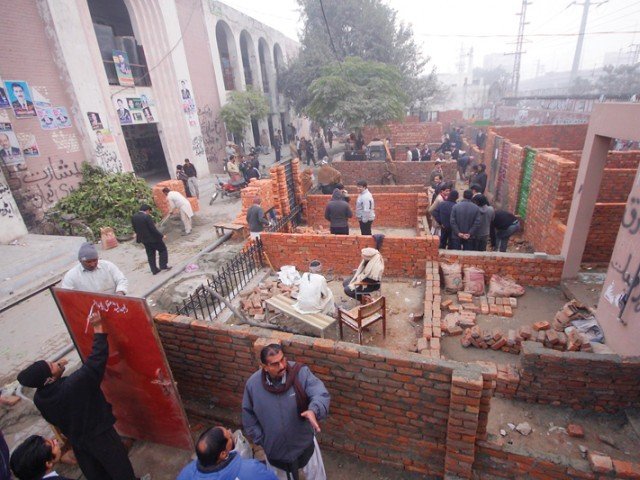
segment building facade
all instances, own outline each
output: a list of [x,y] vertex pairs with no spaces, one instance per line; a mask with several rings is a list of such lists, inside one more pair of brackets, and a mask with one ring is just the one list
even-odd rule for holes
[[[175,176],[175,167],[188,157],[202,175],[222,169],[227,135],[218,114],[230,91],[251,88],[264,92],[270,107],[269,117],[246,126],[246,144],[257,145],[262,130],[268,131],[271,143],[277,129],[285,134],[288,123],[299,124],[300,120],[291,117],[278,87],[279,72],[297,52],[298,44],[275,30],[219,2],[210,0],[36,0],[17,4],[11,13],[0,17],[0,30],[4,47],[0,52],[0,153],[3,175],[0,179],[3,203],[13,206],[11,224],[35,225],[45,211],[75,188],[81,179],[81,164],[88,161],[109,171],[128,171],[148,179],[161,180]],[[0,215],[0,230],[9,220],[9,213]]]

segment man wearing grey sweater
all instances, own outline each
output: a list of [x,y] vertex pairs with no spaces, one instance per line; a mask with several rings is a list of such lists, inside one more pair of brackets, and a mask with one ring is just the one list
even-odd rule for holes
[[307,480],[327,480],[318,443],[315,438],[315,432],[320,432],[319,420],[326,418],[329,410],[330,396],[323,383],[305,365],[295,362],[288,362],[280,345],[271,343],[260,351],[261,368],[250,377],[245,386],[242,408],[242,420],[244,429],[254,443],[263,447],[270,468],[282,479],[299,480],[299,469],[302,469]]

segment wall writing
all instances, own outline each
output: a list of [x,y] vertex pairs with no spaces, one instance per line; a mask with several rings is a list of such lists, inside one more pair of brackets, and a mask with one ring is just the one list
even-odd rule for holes
[[222,130],[220,122],[214,115],[213,110],[209,104],[206,104],[198,108],[198,114],[204,147],[208,162],[214,163],[218,163],[218,152],[223,149]]

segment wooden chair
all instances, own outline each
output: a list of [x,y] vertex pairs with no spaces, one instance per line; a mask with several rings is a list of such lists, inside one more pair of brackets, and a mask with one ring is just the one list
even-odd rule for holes
[[343,337],[343,324],[352,329],[358,333],[359,344],[362,345],[362,333],[363,329],[381,320],[383,328],[383,337],[386,338],[386,310],[385,297],[382,296],[371,303],[365,305],[361,305],[349,311],[338,308],[338,320],[341,340]]

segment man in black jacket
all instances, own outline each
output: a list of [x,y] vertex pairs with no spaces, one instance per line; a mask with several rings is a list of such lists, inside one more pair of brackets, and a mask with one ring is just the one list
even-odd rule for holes
[[[163,240],[164,236],[156,227],[151,215],[151,207],[146,204],[142,204],[139,211],[132,216],[132,225],[136,235],[136,242],[144,244],[151,272],[155,275],[161,270],[169,270],[173,267],[168,266],[168,253],[167,248]],[[158,268],[156,261],[156,252],[158,252],[160,268]]]
[[325,219],[330,222],[330,233],[337,235],[349,235],[349,226],[348,221],[353,215],[352,211],[341,190],[337,188],[335,188],[332,194],[332,198],[325,208]]
[[111,406],[105,398],[100,386],[105,372],[109,351],[107,339],[99,312],[94,312],[87,319],[93,325],[94,337],[92,351],[81,368],[66,377],[61,377],[65,369],[66,361],[52,363],[42,360],[36,362],[19,373],[17,378],[21,385],[37,389],[34,398],[34,403],[46,421],[55,426],[67,437],[74,451],[79,466],[87,479],[96,480],[135,480],[135,476],[125,448],[113,426],[115,422]]
[[465,190],[463,193],[463,201],[457,204],[452,208],[450,220],[452,235],[450,249],[473,250],[473,239],[477,234],[481,225],[481,217],[479,207],[471,201],[473,195],[471,190]]

